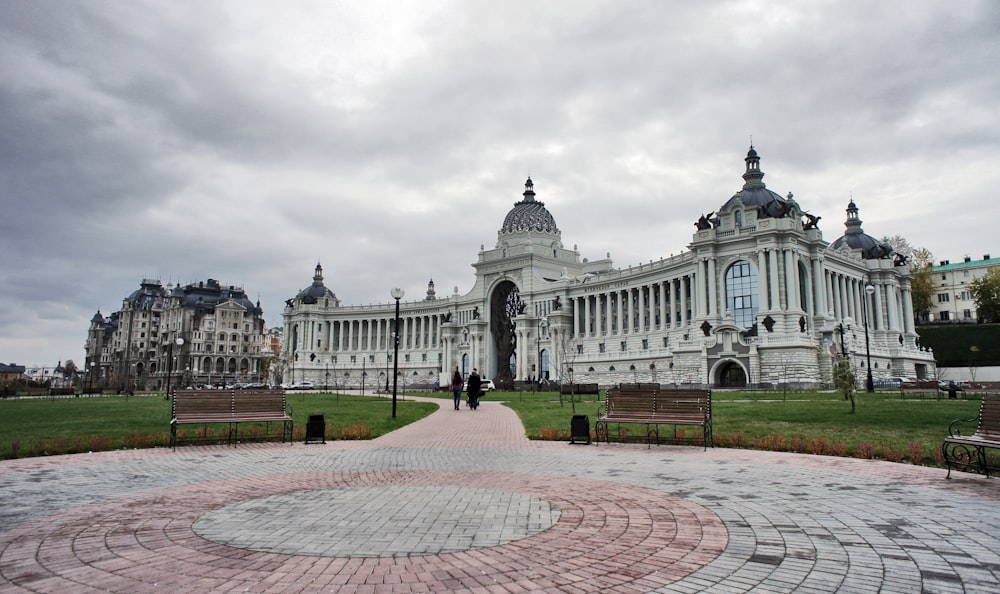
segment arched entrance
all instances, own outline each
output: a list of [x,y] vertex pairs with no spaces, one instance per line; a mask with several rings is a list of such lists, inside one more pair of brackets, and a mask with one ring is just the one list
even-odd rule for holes
[[522,313],[525,306],[521,300],[517,286],[512,281],[503,281],[497,285],[493,291],[490,302],[490,334],[493,340],[495,359],[496,374],[494,378],[499,386],[512,387],[515,376],[515,368],[512,364],[515,358],[517,348],[516,339],[516,324],[514,319],[518,314]]
[[721,364],[717,373],[717,385],[720,387],[746,387],[747,383],[746,373],[741,365],[734,361],[729,361]]

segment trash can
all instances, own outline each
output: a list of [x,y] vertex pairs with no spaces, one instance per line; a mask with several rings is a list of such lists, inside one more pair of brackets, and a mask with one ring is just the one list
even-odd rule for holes
[[571,444],[584,443],[589,445],[591,441],[589,417],[585,415],[573,415],[571,421]]
[[324,415],[320,414],[321,415],[309,415],[306,427],[305,443],[315,443],[317,442],[325,444],[325,420]]

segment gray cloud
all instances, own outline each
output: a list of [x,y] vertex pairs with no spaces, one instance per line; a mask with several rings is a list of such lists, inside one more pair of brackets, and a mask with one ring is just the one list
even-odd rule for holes
[[44,363],[81,358],[87,323],[97,308],[110,313],[146,276],[179,283],[216,278],[259,295],[270,324],[279,324],[283,301],[311,282],[313,265],[322,260],[328,285],[347,303],[389,302],[388,289],[402,285],[410,298],[422,298],[431,277],[440,296],[470,289],[479,246],[494,247],[497,230],[530,176],[570,246],[592,260],[609,253],[623,268],[684,250],[699,214],[716,209],[740,188],[744,153],[752,133],[771,189],[794,193],[801,206],[821,216],[826,239],[839,237],[847,200],[854,195],[869,234],[900,235],[946,259],[989,252],[1000,152],[1000,80],[995,76],[1000,48],[1000,10],[994,2],[771,3],[553,2],[544,3],[436,2],[296,3],[290,6],[220,2],[191,5],[168,2],[55,4],[12,0],[0,4],[0,178],[4,215],[0,219],[0,362]]

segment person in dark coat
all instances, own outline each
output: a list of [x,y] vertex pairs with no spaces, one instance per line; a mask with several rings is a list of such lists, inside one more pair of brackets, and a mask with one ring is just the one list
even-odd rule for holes
[[476,369],[474,367],[468,379],[467,391],[468,395],[468,400],[470,408],[474,410],[478,408],[478,401],[481,394],[481,388],[482,384],[481,379]]
[[454,410],[460,410],[461,398],[461,394],[463,390],[463,385],[464,383],[460,372],[456,366],[450,382],[450,387],[453,393],[454,399]]

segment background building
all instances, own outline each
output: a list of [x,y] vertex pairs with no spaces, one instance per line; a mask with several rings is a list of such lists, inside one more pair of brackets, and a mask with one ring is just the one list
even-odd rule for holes
[[[439,297],[431,280],[425,297],[401,302],[399,377],[403,386],[447,381],[447,374],[456,367],[466,375],[473,367],[502,386],[539,379],[598,383],[605,386],[623,382],[725,386],[786,383],[809,387],[830,382],[833,357],[843,349],[853,364],[878,378],[889,376],[934,377],[933,354],[919,347],[913,319],[909,269],[890,247],[863,232],[857,204],[849,202],[844,234],[829,244],[822,238],[818,217],[804,211],[790,193],[784,197],[766,188],[757,152],[751,147],[746,157],[743,187],[717,210],[697,218],[688,250],[636,267],[614,269],[610,257],[588,262],[576,248],[566,249],[553,215],[537,197],[529,177],[521,199],[504,217],[493,249],[481,248],[475,263],[476,281],[469,293]],[[388,385],[392,367],[395,304],[345,306],[325,284],[321,266],[317,265],[312,284],[285,303],[283,358],[293,380],[333,385]]]
[[936,291],[931,311],[926,322],[937,322],[975,323],[978,321],[976,303],[970,292],[970,285],[976,279],[984,275],[992,268],[1000,266],[1000,258],[992,258],[987,254],[980,260],[973,260],[967,255],[962,262],[952,264],[947,260],[941,261],[939,265],[932,268],[932,278]]
[[259,303],[252,303],[242,288],[222,285],[214,279],[182,286],[162,285],[159,280],[143,279],[139,289],[123,300],[122,309],[105,318],[99,310],[91,320],[86,346],[86,374],[97,378],[98,385],[124,389],[161,389],[166,386],[168,373],[173,385],[218,384],[261,381],[260,362],[265,341],[263,312]]

